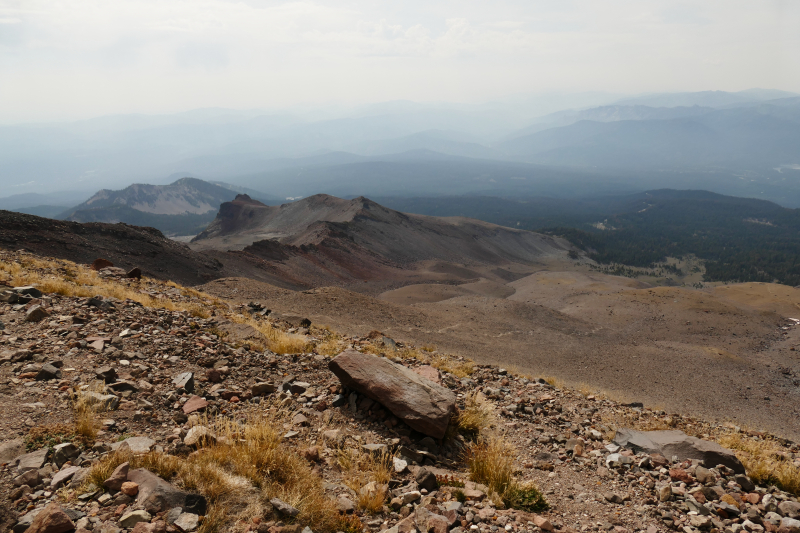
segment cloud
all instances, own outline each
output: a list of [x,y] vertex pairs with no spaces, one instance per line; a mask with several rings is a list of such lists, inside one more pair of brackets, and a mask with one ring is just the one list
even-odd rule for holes
[[[0,0],[0,67],[5,72],[0,97],[19,117],[52,113],[65,107],[76,113],[99,114],[108,112],[177,110],[189,106],[256,107],[337,100],[376,101],[400,98],[439,100],[492,98],[514,93],[560,90],[658,91],[713,89],[737,90],[759,85],[800,91],[800,72],[787,67],[800,47],[800,37],[788,21],[800,19],[800,3],[736,0],[610,0],[604,3],[590,0],[502,0],[490,3],[410,0],[391,4],[365,1],[181,0]],[[185,92],[187,82],[194,86],[191,96]]]

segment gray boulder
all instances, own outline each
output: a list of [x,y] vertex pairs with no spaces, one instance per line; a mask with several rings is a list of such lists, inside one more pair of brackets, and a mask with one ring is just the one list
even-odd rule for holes
[[641,431],[623,428],[617,431],[613,442],[619,446],[631,449],[636,452],[655,453],[661,454],[668,458],[676,455],[679,460],[694,459],[702,461],[707,468],[712,468],[720,464],[732,469],[736,474],[745,474],[745,468],[732,451],[723,447],[716,443],[688,436],[680,430]]
[[443,438],[451,418],[455,411],[455,393],[424,378],[405,367],[394,363],[384,358],[351,350],[347,350],[329,362],[329,368],[339,378],[343,385],[380,403],[415,430],[435,438]]

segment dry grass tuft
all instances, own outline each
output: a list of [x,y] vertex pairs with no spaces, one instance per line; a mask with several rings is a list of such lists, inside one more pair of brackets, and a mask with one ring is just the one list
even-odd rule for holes
[[467,448],[466,459],[469,469],[471,480],[486,485],[489,490],[491,498],[498,504],[502,504],[509,507],[535,512],[546,510],[549,506],[537,488],[532,484],[522,483],[515,478],[513,461],[516,456],[516,449],[501,437],[496,435],[490,435],[481,438]]
[[737,456],[742,462],[750,478],[755,482],[761,485],[768,486],[773,484],[782,490],[789,492],[796,495],[800,495],[800,468],[784,455],[779,445],[772,440],[757,440],[746,438],[737,432],[720,436],[717,440],[721,445],[734,450]]
[[322,481],[312,470],[307,461],[281,443],[280,428],[285,414],[274,408],[254,413],[242,425],[225,418],[207,422],[217,436],[217,442],[206,446],[185,458],[158,453],[151,453],[139,456],[121,452],[111,454],[93,466],[86,481],[100,487],[116,466],[128,460],[133,468],[146,468],[188,490],[196,491],[206,496],[210,505],[203,527],[206,532],[223,530],[236,522],[267,515],[269,498],[277,497],[301,510],[296,522],[310,526],[313,530],[328,531],[335,530],[339,519],[338,514],[323,490]]
[[71,297],[89,297],[98,295],[107,298],[136,301],[146,307],[164,309],[171,311],[185,311],[197,317],[207,318],[211,315],[209,308],[227,309],[227,305],[217,298],[195,290],[181,287],[171,282],[162,282],[146,278],[147,283],[163,285],[165,287],[178,288],[182,294],[202,300],[203,304],[155,298],[148,294],[143,293],[140,289],[142,282],[131,280],[123,282],[103,278],[88,267],[65,260],[43,259],[30,255],[18,256],[16,261],[0,261],[0,278],[15,286],[33,285],[46,293],[54,293]]
[[469,376],[475,372],[475,364],[470,360],[463,360],[459,358],[444,354],[438,353],[432,353],[423,349],[405,348],[399,352],[400,357],[416,359],[437,369],[444,372],[448,372],[460,378]]
[[105,393],[105,387],[102,381],[96,381],[89,385],[87,391],[77,391],[73,394],[72,399],[73,417],[76,434],[82,437],[87,442],[92,442],[96,439],[100,426],[98,419],[98,414],[104,410],[99,402],[91,401],[87,393],[91,392],[100,393]]
[[[265,342],[265,347],[278,354],[287,354],[306,353],[311,351],[313,347],[305,336],[288,333],[280,329],[275,327],[267,321],[262,321],[249,317],[244,316],[239,313],[230,317],[233,321],[251,326],[262,335]],[[251,345],[256,345],[259,343],[251,343]]]
[[330,332],[324,340],[316,344],[313,349],[316,354],[330,356],[339,354],[344,348],[345,342],[340,335],[331,332],[327,325],[324,329]]
[[24,438],[27,450],[31,451],[45,447],[52,447],[58,444],[68,442],[72,442],[76,440],[75,427],[69,424],[60,423],[33,427]]
[[561,379],[554,376],[547,376],[542,378],[550,385],[557,389],[561,389],[566,387],[566,383]]
[[388,484],[392,477],[392,457],[389,453],[373,454],[350,448],[343,448],[338,451],[337,462],[342,473],[343,483],[357,493],[357,499],[356,503],[358,507],[368,513],[375,513],[381,510],[388,494]]
[[492,405],[480,391],[475,391],[467,396],[465,402],[465,408],[459,412],[457,422],[458,427],[460,431],[468,436],[475,438],[479,436],[487,429],[497,424],[496,414]]

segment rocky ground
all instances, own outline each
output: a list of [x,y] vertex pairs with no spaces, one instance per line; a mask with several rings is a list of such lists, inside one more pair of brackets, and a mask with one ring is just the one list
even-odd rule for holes
[[[134,298],[83,297],[41,292],[34,287],[6,287],[0,307],[0,520],[8,530],[56,533],[74,530],[100,533],[213,530],[299,533],[312,523],[302,497],[279,499],[281,479],[268,480],[247,513],[233,506],[222,519],[210,520],[211,509],[225,498],[191,486],[180,475],[168,482],[134,464],[143,457],[203,462],[203,453],[215,445],[240,446],[218,430],[225,419],[244,427],[252,417],[267,413],[283,450],[301,457],[319,479],[329,506],[343,518],[330,530],[412,532],[569,531],[759,533],[800,531],[800,506],[796,495],[772,485],[759,485],[742,473],[732,452],[721,463],[626,448],[613,444],[614,430],[625,426],[643,429],[679,429],[707,440],[729,437],[758,445],[769,444],[780,467],[800,475],[800,447],[787,440],[587,395],[492,366],[414,348],[376,332],[363,337],[342,337],[308,322],[294,324],[270,318],[263,305],[236,305],[190,290],[147,279],[106,278],[102,283],[123,286],[129,295],[147,295],[148,308]],[[409,368],[417,378],[407,378],[447,410],[449,397],[463,414],[477,401],[486,416],[479,434],[501,440],[513,463],[513,474],[518,483],[538,486],[550,506],[509,505],[486,485],[472,481],[465,454],[476,434],[450,428],[444,437],[440,418],[420,411],[425,397],[404,410],[402,390],[382,390],[374,402],[381,364],[402,378]],[[328,366],[342,351],[364,353],[376,379],[343,384]],[[386,459],[389,479],[352,484],[359,465],[372,463]],[[89,404],[97,422],[96,434],[80,428]],[[1,262],[25,265],[28,255],[3,251]],[[117,455],[128,461],[103,474],[99,469]],[[300,353],[276,353],[300,340]],[[367,461],[348,469],[344,456]],[[61,275],[54,269],[38,273],[40,278]]]

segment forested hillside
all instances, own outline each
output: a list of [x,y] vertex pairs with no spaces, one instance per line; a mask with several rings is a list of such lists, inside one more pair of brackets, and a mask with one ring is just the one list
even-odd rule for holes
[[379,200],[382,204],[406,211],[441,216],[468,216],[503,225],[563,236],[586,251],[591,258],[602,263],[619,263],[639,267],[647,267],[666,258],[694,254],[706,262],[706,281],[777,281],[800,286],[800,210],[784,208],[767,201],[718,195],[705,191],[656,190],[625,197],[610,197],[579,201],[543,198],[515,200],[479,197]]

